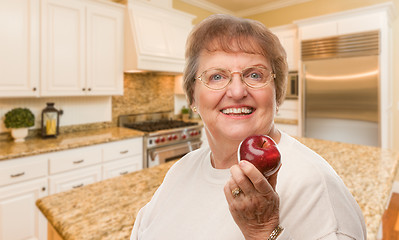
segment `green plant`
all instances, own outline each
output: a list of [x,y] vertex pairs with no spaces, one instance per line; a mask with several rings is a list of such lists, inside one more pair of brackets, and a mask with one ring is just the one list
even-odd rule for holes
[[33,113],[27,108],[14,108],[5,114],[5,118],[4,123],[7,129],[8,128],[25,128],[34,126],[35,121],[35,117]]
[[184,106],[183,106],[181,110],[181,113],[184,114],[188,114],[189,113],[189,109]]

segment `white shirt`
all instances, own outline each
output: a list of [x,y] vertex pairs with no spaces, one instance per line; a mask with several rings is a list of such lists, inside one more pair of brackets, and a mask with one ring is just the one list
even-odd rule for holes
[[[214,169],[210,163],[210,148],[202,148],[188,154],[172,166],[161,185],[149,203],[140,210],[132,231],[131,240],[189,239],[208,240],[243,240],[244,237],[230,214],[224,193],[223,188],[230,176],[229,169]],[[278,239],[295,239],[304,240],[321,239],[325,240],[340,239],[366,239],[366,229],[362,213],[356,202],[339,177],[325,160],[305,146],[283,132],[278,146],[282,156],[282,166],[278,174],[276,190],[280,198],[280,225],[285,229]]]

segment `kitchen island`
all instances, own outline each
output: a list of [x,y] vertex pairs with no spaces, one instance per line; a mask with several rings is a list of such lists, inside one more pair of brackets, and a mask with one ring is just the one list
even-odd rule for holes
[[[140,208],[148,202],[162,181],[166,173],[174,162],[169,162],[162,165],[110,179],[66,192],[48,196],[37,201],[37,205],[49,221],[50,229],[49,237],[52,237],[52,230],[56,231],[61,239],[128,239],[136,216]],[[305,138],[298,138],[298,140],[324,157],[341,177],[355,198],[363,212],[367,226],[368,240],[376,239],[382,216],[389,201],[391,190],[399,160],[399,154],[380,148]]]

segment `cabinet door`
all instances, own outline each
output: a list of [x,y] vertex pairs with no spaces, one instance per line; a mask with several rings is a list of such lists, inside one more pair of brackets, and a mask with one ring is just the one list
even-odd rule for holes
[[41,96],[65,96],[84,95],[86,90],[85,81],[85,30],[85,7],[82,1],[71,0],[67,1],[53,0],[44,0],[42,3],[42,13],[41,64],[41,71],[42,75],[41,80]]
[[167,57],[171,55],[171,50],[168,45],[163,27],[162,21],[154,14],[146,12],[141,12],[141,13],[134,11],[135,15],[133,17],[138,20],[134,21],[136,30],[137,30],[137,35],[140,35],[140,37],[136,37],[136,39],[139,43],[138,44],[140,53],[145,55],[163,57]]
[[25,182],[0,188],[0,239],[13,239],[17,240],[24,239],[41,239],[39,240],[47,239],[47,222],[45,218],[38,209],[35,204],[36,200],[47,195],[47,178],[41,178],[39,179]]
[[98,166],[90,167],[72,171],[64,173],[49,176],[49,194],[53,194],[73,189],[81,187],[90,184],[101,181],[101,167],[99,164]]
[[299,53],[299,49],[297,35],[297,30],[295,29],[279,30],[275,30],[271,29],[278,37],[286,52],[287,56],[287,60],[288,66],[290,71],[297,70],[298,70]]
[[123,94],[123,8],[113,8],[110,6],[107,7],[94,5],[88,5],[87,12],[87,26],[86,24],[87,33],[87,93],[91,95],[110,95]]
[[0,97],[21,97],[38,96],[39,70],[39,0],[14,0],[12,1],[0,1],[0,37],[1,41],[0,48],[0,71],[1,75],[0,80]]
[[301,40],[315,39],[320,38],[335,36],[338,34],[338,26],[336,21],[333,21],[329,22],[325,22],[317,23],[306,26],[300,27],[299,31],[300,31]]
[[133,156],[118,160],[107,163],[103,165],[103,179],[106,179],[123,175],[140,170],[143,168],[143,159],[141,155],[135,155],[137,156]]

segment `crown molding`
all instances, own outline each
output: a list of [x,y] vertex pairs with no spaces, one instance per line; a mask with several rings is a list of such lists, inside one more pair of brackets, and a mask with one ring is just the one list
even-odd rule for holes
[[206,0],[180,0],[187,3],[204,9],[215,13],[221,13],[233,15],[241,17],[243,17],[257,14],[285,7],[301,3],[310,1],[312,0],[283,0],[273,1],[260,6],[239,11],[234,12],[221,7],[215,4],[211,3]]
[[236,15],[233,11],[230,11],[215,4],[209,2],[205,0],[180,0],[194,6],[199,7],[212,12],[217,13],[221,13],[225,14]]

